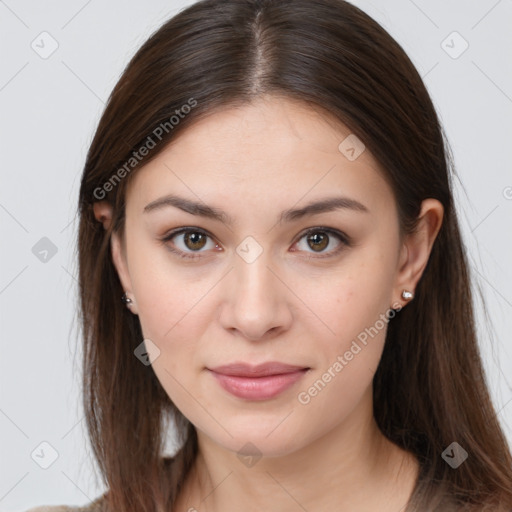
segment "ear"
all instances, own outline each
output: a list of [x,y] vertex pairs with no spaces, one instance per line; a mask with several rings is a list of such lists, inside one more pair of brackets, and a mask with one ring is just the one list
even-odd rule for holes
[[436,199],[430,198],[423,201],[419,215],[417,228],[413,233],[406,235],[401,248],[398,268],[398,272],[395,283],[394,296],[395,302],[404,305],[407,301],[401,296],[403,289],[413,293],[427,265],[433,244],[442,224],[444,212],[442,204]]
[[[112,259],[122,286],[128,296],[132,301],[129,305],[129,309],[132,313],[137,314],[137,309],[135,300],[132,291],[131,280],[128,269],[124,244],[118,232],[112,232],[110,240]],[[93,208],[95,217],[98,221],[103,223],[105,230],[109,228],[112,222],[112,205],[105,201],[100,201],[93,204]]]
[[93,209],[96,220],[103,223],[104,230],[107,230],[110,226],[112,219],[112,206],[109,202],[105,201],[100,201],[93,203]]

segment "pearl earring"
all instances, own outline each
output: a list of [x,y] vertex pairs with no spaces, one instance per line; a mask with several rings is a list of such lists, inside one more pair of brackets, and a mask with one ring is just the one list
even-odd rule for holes
[[130,307],[133,302],[132,299],[128,298],[127,294],[125,292],[121,298],[122,302],[128,307]]
[[404,300],[411,300],[414,296],[413,292],[411,292],[407,290],[403,290],[401,295]]

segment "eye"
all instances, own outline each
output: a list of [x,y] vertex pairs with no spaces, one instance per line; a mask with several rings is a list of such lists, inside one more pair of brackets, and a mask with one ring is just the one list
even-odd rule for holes
[[[303,239],[305,239],[305,249],[300,249],[309,252],[308,248],[312,249],[312,253],[323,253],[319,256],[308,256],[308,258],[320,258],[331,257],[339,253],[346,246],[350,246],[349,237],[338,231],[331,228],[316,227],[308,230],[300,236],[298,244]],[[333,243],[332,242],[333,238],[337,240],[337,243],[332,247]],[[331,247],[330,250],[325,251],[326,247]]]
[[[221,250],[218,244],[213,242],[213,238],[208,233],[201,229],[189,227],[184,227],[172,231],[159,240],[166,245],[169,250],[182,258],[186,258],[191,259],[200,258],[202,250],[214,249]],[[322,255],[316,256],[307,256],[308,259],[315,258],[322,258],[331,257],[339,253],[345,247],[351,245],[349,237],[342,233],[331,228],[321,227],[316,227],[308,230],[299,237],[299,241],[293,245],[298,245],[301,240],[305,239],[307,247],[311,249],[313,253],[322,253]],[[327,251],[324,250],[333,245],[332,240],[337,240],[335,247]],[[307,248],[298,250],[312,253]],[[177,242],[168,243],[177,238]],[[296,248],[291,251],[296,252]],[[210,245],[208,248],[208,241]]]
[[[205,248],[209,249],[214,248],[220,249],[219,245],[213,242],[209,234],[204,231],[197,228],[180,228],[169,233],[162,238],[161,239],[162,242],[167,244],[168,249],[183,258],[188,258],[192,259],[200,257],[200,254],[191,254],[187,251],[197,252],[201,252],[201,249]],[[167,243],[176,238],[178,239],[178,243],[173,242],[174,247]],[[210,240],[210,247],[207,248],[209,238]]]

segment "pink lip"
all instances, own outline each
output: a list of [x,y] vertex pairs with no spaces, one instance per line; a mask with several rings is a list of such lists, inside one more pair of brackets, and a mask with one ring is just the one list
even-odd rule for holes
[[306,373],[310,369],[304,367],[294,366],[276,362],[271,362],[255,366],[250,365],[243,363],[236,363],[217,367],[209,369],[222,387],[236,397],[252,400],[265,400],[276,396],[290,387]]

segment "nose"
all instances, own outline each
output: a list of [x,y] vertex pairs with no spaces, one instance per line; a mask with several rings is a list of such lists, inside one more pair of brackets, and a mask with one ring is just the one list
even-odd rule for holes
[[279,272],[273,269],[265,251],[254,261],[249,263],[236,255],[234,262],[234,268],[225,279],[223,292],[225,299],[222,304],[220,322],[224,328],[233,332],[238,332],[240,336],[252,341],[265,340],[276,336],[290,328],[292,320],[292,313],[289,302],[292,296]]

